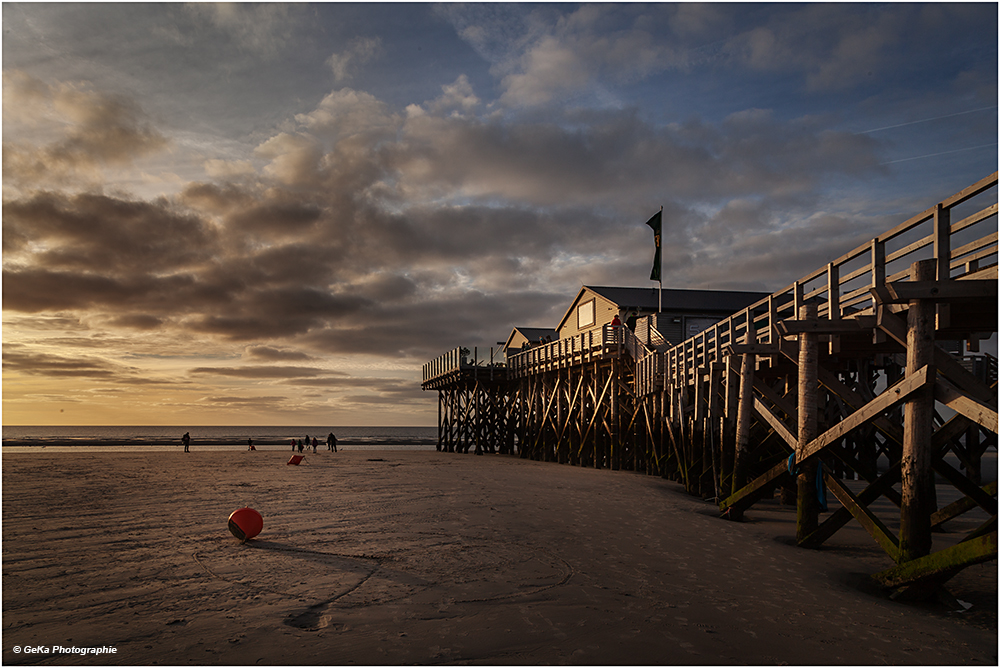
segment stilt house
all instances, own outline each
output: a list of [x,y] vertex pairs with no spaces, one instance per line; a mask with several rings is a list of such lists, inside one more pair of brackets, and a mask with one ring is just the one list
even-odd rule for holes
[[602,327],[611,323],[615,315],[627,326],[636,332],[640,339],[645,340],[643,319],[652,316],[652,328],[661,334],[666,343],[675,344],[695,335],[736,312],[768,296],[766,292],[666,289],[662,290],[662,311],[659,308],[661,297],[659,288],[603,287],[583,286],[556,328],[560,338],[567,338],[588,330]]

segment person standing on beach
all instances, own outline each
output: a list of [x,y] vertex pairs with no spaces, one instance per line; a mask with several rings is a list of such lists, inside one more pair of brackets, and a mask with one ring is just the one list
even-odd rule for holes
[[337,452],[337,440],[335,435],[331,432],[328,436],[327,442],[328,446],[328,449],[334,452]]
[[249,439],[248,437],[248,451],[255,451],[255,449],[253,445],[253,441],[251,436]]
[[186,432],[182,437],[182,441],[184,448],[184,452],[189,452],[190,438],[189,432]]
[[311,445],[312,445],[313,452],[316,453],[318,444],[318,440],[314,437],[313,436]]
[[296,448],[296,441],[295,439],[291,439],[291,450],[294,452]]
[[301,440],[299,440],[297,445],[298,447],[298,452],[301,454],[303,451],[303,446]]

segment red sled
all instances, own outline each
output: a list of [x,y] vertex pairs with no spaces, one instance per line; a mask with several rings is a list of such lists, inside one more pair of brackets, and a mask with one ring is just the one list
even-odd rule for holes
[[304,456],[300,455],[293,455],[290,459],[285,465],[299,465],[302,460],[303,460]]

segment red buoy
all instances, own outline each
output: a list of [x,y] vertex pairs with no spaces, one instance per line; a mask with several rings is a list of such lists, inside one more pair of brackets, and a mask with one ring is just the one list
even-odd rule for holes
[[261,514],[257,511],[249,507],[245,507],[235,511],[229,516],[228,527],[232,534],[240,540],[245,541],[258,535],[261,531],[263,527],[263,520]]

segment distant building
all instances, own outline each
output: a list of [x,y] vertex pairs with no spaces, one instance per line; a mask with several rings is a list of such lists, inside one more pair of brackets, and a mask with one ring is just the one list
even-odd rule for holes
[[504,345],[504,350],[507,356],[519,353],[524,348],[543,344],[558,339],[558,334],[555,329],[544,328],[515,327],[512,331]]
[[[669,343],[677,344],[697,334],[734,313],[768,297],[770,293],[740,291],[662,289],[662,309],[656,319],[655,327]],[[583,286],[556,328],[559,338],[567,338],[611,323],[616,314],[626,326],[634,329],[637,319],[657,314],[660,292],[656,287],[640,288]]]

